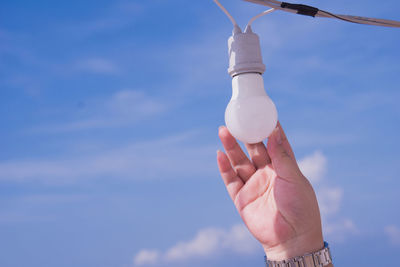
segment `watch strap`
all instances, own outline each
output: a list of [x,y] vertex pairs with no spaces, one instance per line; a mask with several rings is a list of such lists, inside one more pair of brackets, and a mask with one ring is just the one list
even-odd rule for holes
[[324,242],[324,248],[316,252],[311,253],[301,256],[281,261],[270,261],[265,257],[266,266],[269,267],[322,267],[326,266],[331,263],[332,263],[332,259],[328,243]]

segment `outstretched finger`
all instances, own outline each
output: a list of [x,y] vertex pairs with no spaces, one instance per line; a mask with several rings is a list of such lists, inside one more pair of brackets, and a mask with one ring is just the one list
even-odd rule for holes
[[256,170],[252,162],[248,158],[239,145],[234,137],[230,133],[226,127],[222,126],[219,129],[219,136],[224,147],[230,162],[233,168],[241,179],[242,179],[244,183],[248,181],[253,174],[254,174]]
[[240,191],[244,184],[242,180],[241,180],[233,169],[228,158],[226,154],[221,151],[217,150],[217,161],[220,173],[228,192],[233,201],[234,201],[239,191]]
[[282,126],[278,120],[277,127],[281,129],[280,130],[282,140],[282,146],[283,146],[285,150],[291,158],[295,160],[295,156],[290,144],[282,127]]
[[267,148],[269,156],[270,155],[273,167],[279,177],[289,180],[290,179],[297,179],[297,177],[301,177],[301,173],[298,166],[293,154],[291,155],[289,150],[287,150],[287,146],[283,145],[285,144],[283,133],[280,127],[278,125],[268,139]]

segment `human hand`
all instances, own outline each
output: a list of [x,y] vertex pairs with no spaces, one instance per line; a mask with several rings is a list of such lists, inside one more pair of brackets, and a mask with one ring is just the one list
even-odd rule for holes
[[324,245],[323,240],[320,213],[315,193],[311,185],[301,172],[298,166],[293,152],[279,122],[277,127],[268,139],[267,148],[263,143],[251,144],[244,144],[251,158],[249,159],[225,126],[219,127],[219,135],[226,152],[217,151],[217,160],[220,172],[228,192],[247,227],[252,234],[262,245],[268,258],[275,261],[287,259],[302,255],[322,249]]

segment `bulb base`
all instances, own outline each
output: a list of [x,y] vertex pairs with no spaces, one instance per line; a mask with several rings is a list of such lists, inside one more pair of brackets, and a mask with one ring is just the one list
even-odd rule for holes
[[247,27],[245,32],[243,33],[239,30],[235,28],[232,36],[228,40],[229,64],[228,72],[231,77],[244,73],[258,73],[263,74],[266,68],[262,60],[260,41],[258,35],[252,32],[251,27]]

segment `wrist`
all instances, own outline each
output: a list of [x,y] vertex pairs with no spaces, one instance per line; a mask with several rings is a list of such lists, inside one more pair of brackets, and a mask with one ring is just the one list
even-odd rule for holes
[[320,250],[324,247],[324,243],[323,239],[322,234],[318,234],[314,236],[307,235],[305,236],[300,236],[289,240],[283,243],[276,245],[272,247],[263,246],[266,255],[269,260],[278,261],[284,260],[300,256]]
[[270,259],[265,258],[265,262],[267,267],[279,266],[284,267],[298,266],[317,267],[333,267],[331,254],[328,243],[324,242],[324,247],[310,253],[307,253],[301,256],[297,256],[282,260],[275,261]]

